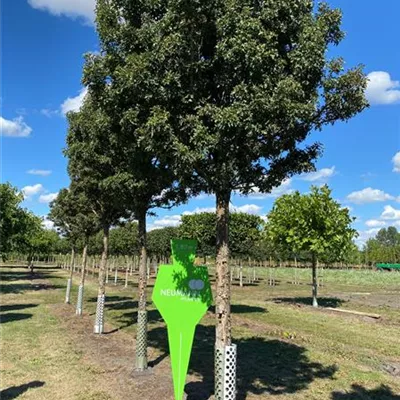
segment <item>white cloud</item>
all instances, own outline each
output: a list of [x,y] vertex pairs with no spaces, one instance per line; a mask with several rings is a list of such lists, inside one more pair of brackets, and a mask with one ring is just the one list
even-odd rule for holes
[[28,199],[35,195],[39,194],[39,193],[43,192],[44,188],[42,185],[43,184],[35,184],[37,185],[28,186],[24,186],[26,187],[22,188],[22,192],[24,196],[25,199]]
[[368,82],[366,92],[366,96],[370,104],[391,104],[395,103],[400,102],[400,82],[392,80],[390,74],[384,71],[375,71],[368,74]]
[[175,215],[169,216],[167,215],[162,218],[157,220],[154,220],[153,222],[148,228],[149,231],[156,229],[160,229],[166,227],[176,227],[180,225],[181,223],[181,215]]
[[346,198],[351,202],[357,204],[363,204],[382,201],[392,200],[395,198],[381,190],[375,189],[369,187],[360,191],[356,191],[349,194]]
[[54,229],[54,222],[49,220],[47,217],[48,216],[44,216],[43,218],[42,225],[45,229],[50,230]]
[[239,212],[258,215],[261,210],[263,208],[254,204],[247,204],[242,206],[236,207],[238,206],[233,206],[230,208],[231,212]]
[[0,116],[0,136],[19,137],[27,137],[32,133],[32,128],[27,125],[24,121],[22,115],[12,120],[7,120]]
[[392,158],[393,166],[393,172],[399,172],[400,174],[400,151],[395,154],[396,155]]
[[321,181],[325,181],[327,180],[334,175],[335,175],[335,166],[334,166],[330,168],[324,168],[311,173],[303,174],[300,179],[311,182]]
[[56,199],[58,195],[58,191],[57,193],[52,193],[41,195],[39,198],[39,202],[44,204],[49,203]]
[[384,210],[382,214],[381,215],[381,219],[386,220],[400,220],[400,210],[396,209],[389,205],[388,205],[384,207]]
[[281,185],[275,188],[269,193],[261,193],[257,187],[253,189],[253,192],[243,197],[249,197],[256,200],[259,200],[267,198],[276,198],[289,193],[293,192],[293,189],[291,187],[292,180],[290,178],[286,178],[281,184]]
[[83,88],[82,90],[81,88],[79,95],[75,97],[71,98],[67,98],[61,106],[61,111],[64,116],[69,112],[75,112],[79,111],[83,103],[85,97],[88,91],[88,89],[87,88]]
[[26,172],[29,174],[34,175],[44,176],[48,176],[53,172],[50,170],[40,170],[32,169]]
[[381,228],[374,228],[364,231],[358,231],[359,235],[355,241],[357,245],[361,248],[367,241],[369,239],[373,237],[378,233]]
[[386,225],[386,222],[384,221],[372,219],[371,220],[367,220],[365,223],[365,225],[371,228],[373,228],[382,227]]
[[49,118],[53,117],[55,115],[59,115],[60,113],[60,111],[58,110],[47,109],[43,109],[39,112],[43,115]]
[[181,214],[184,215],[190,215],[202,213],[216,212],[216,208],[214,207],[198,207],[191,211],[185,211]]
[[53,15],[60,16],[62,15],[73,18],[83,18],[86,23],[93,24],[95,15],[95,0],[28,0],[28,2],[33,8],[41,10],[46,11]]

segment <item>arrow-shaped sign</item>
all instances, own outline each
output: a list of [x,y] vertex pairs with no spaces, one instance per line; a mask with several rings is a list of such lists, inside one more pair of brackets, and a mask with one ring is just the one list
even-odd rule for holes
[[171,240],[173,264],[160,266],[153,292],[152,299],[167,325],[175,396],[175,400],[182,400],[193,341],[196,326],[207,311],[212,301],[212,294],[208,276],[208,271],[206,267],[195,267],[194,264],[197,242],[193,240]]

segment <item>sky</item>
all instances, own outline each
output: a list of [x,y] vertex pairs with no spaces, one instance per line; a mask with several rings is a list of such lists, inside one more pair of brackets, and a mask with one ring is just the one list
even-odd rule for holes
[[[94,24],[94,0],[14,0],[1,3],[1,91],[0,95],[1,151],[1,182],[10,182],[25,194],[24,206],[43,217],[47,215],[50,203],[61,188],[68,186],[67,161],[63,155],[67,128],[65,113],[79,109],[85,94],[81,81],[84,54],[100,50]],[[367,94],[371,107],[347,123],[339,123],[311,136],[324,144],[324,155],[318,160],[316,172],[291,178],[267,195],[258,193],[246,197],[233,195],[231,209],[266,216],[277,196],[296,190],[306,193],[312,185],[328,184],[333,189],[333,197],[349,209],[356,219],[354,226],[359,232],[357,243],[361,245],[382,227],[393,225],[400,229],[400,49],[398,45],[398,16],[400,12],[400,0],[365,1],[329,0],[330,6],[342,8],[343,14],[343,28],[347,36],[341,44],[330,52],[329,56],[342,55],[348,68],[362,63],[369,78]],[[168,211],[156,210],[156,216],[148,219],[149,229],[180,225],[181,214],[215,210],[215,197],[207,195],[202,195],[181,206]],[[51,229],[51,223],[45,220],[45,225]]]

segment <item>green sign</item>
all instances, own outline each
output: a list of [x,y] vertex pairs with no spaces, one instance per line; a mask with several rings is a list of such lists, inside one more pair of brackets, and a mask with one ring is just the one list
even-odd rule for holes
[[160,267],[155,284],[152,299],[167,325],[174,386],[175,400],[182,400],[193,341],[195,328],[211,304],[212,300],[212,294],[208,276],[208,271],[206,267],[195,267],[194,264],[197,242],[193,240],[171,240],[173,265],[164,265]]

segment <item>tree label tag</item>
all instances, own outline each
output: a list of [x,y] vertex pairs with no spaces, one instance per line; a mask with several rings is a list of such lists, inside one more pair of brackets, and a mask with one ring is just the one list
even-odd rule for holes
[[207,267],[195,267],[194,263],[197,246],[197,240],[172,240],[171,243],[173,264],[160,266],[154,288],[152,298],[154,303],[167,325],[172,370],[174,386],[175,400],[182,400],[195,331],[196,326],[207,311],[212,302],[212,294]]

